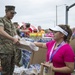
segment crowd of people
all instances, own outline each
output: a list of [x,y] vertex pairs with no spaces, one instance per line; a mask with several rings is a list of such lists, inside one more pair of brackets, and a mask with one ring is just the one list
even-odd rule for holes
[[[22,23],[20,25],[17,22],[15,22],[13,24],[15,26],[17,34],[21,37],[31,37],[31,34],[36,34],[35,37],[40,36],[42,37],[42,34],[44,34],[44,37],[53,37],[53,33],[51,29],[48,29],[46,30],[41,28],[41,26],[38,26],[36,29],[33,29],[31,28],[31,24],[29,23],[22,24]],[[37,34],[36,34],[37,33]]]
[[[16,14],[15,10],[15,6],[5,6],[5,16],[0,18],[0,71],[2,75],[11,75],[13,74],[14,66],[16,63],[18,66],[18,62],[19,62],[17,57],[18,55],[20,59],[21,55],[21,51],[17,49],[16,45],[20,45],[19,39],[17,38],[12,37],[18,34],[21,37],[28,37],[28,38],[30,37],[30,33],[41,33],[46,35],[43,36],[49,37],[53,37],[53,40],[46,43],[34,42],[35,45],[39,47],[45,48],[47,49],[46,62],[42,64],[44,66],[48,68],[51,66],[52,69],[55,73],[55,75],[71,75],[72,71],[73,73],[74,67],[74,54],[73,50],[69,44],[70,40],[75,38],[75,30],[74,28],[72,32],[70,28],[68,25],[59,25],[54,28],[49,28],[46,34],[45,29],[44,31],[41,27],[42,26],[38,26],[37,30],[35,29],[36,30],[32,30],[30,27],[30,23],[25,23],[25,28],[22,24],[18,29],[18,24],[17,22],[13,23],[12,24],[11,20],[14,16]],[[52,63],[52,65],[49,64]],[[73,31],[73,35],[72,33]]]

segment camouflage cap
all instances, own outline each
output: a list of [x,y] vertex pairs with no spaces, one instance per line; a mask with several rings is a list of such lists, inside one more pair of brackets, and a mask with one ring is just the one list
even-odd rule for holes
[[9,5],[5,6],[6,11],[14,10],[14,11],[16,14],[15,10],[15,6],[14,6]]

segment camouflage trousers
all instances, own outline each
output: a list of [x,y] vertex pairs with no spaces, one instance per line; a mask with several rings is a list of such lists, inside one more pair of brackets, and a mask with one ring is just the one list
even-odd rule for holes
[[16,49],[15,54],[15,63],[18,67],[19,65],[19,63],[21,59],[21,50],[20,49]]
[[0,52],[0,58],[1,62],[2,72],[1,70],[2,75],[13,75],[14,65],[14,55],[6,54],[1,54]]

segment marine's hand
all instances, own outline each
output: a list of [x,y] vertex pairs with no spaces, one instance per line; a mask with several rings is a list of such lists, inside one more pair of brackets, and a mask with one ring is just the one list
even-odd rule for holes
[[13,44],[15,44],[19,45],[20,43],[18,38],[13,38]]

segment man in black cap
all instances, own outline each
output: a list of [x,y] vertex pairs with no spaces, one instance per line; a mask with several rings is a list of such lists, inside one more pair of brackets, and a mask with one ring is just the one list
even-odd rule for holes
[[14,44],[19,44],[19,42],[18,38],[13,38],[14,34],[15,36],[14,26],[11,21],[11,20],[14,16],[16,14],[15,10],[15,6],[5,6],[6,10],[5,8],[5,14],[6,12],[5,16],[0,18],[0,71],[2,74],[3,75],[12,75],[13,74],[14,66],[14,62],[15,56],[14,58],[15,54],[15,48]]

